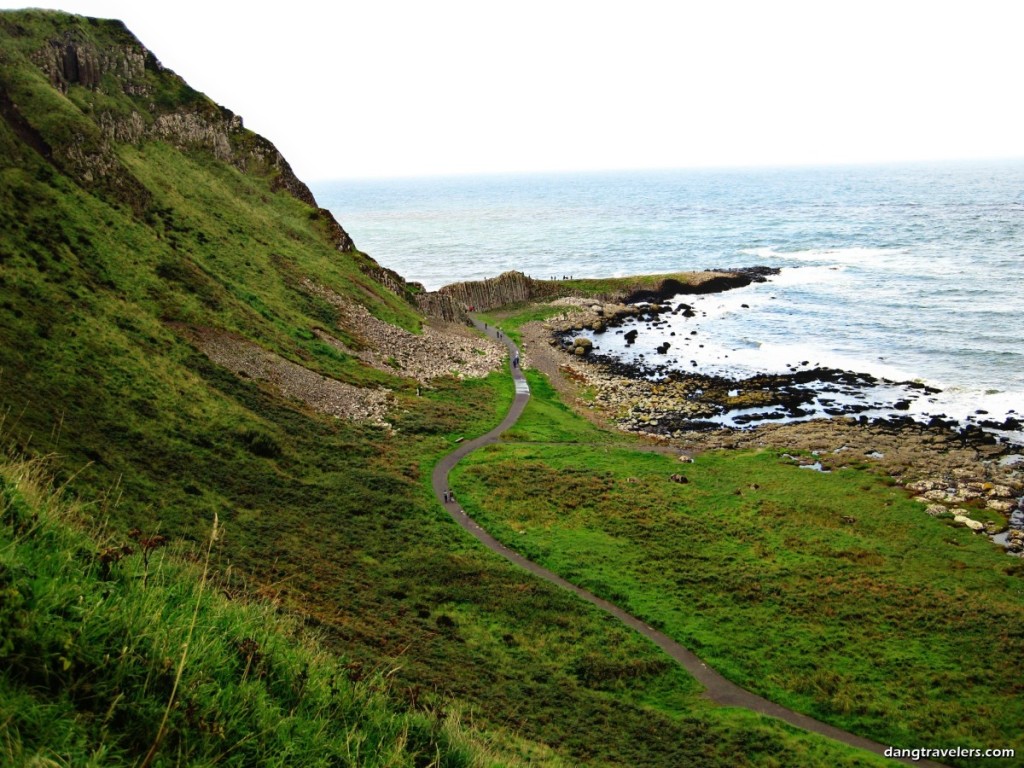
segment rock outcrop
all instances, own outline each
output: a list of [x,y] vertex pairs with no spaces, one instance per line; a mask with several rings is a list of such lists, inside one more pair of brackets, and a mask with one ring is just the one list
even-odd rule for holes
[[424,314],[446,320],[464,320],[466,312],[471,309],[485,311],[509,305],[558,295],[557,284],[550,281],[535,280],[518,271],[508,271],[496,277],[483,280],[454,283],[434,292],[425,293],[418,297],[419,308]]
[[[142,214],[151,202],[151,196],[117,157],[116,145],[163,141],[183,150],[203,152],[246,173],[270,176],[272,190],[282,191],[315,208],[340,252],[355,252],[355,244],[329,211],[319,208],[312,193],[270,141],[244,128],[242,118],[189,87],[178,75],[164,67],[120,22],[83,19],[56,26],[50,40],[27,56],[57,91],[68,96],[75,105],[85,102],[87,118],[81,114],[71,122],[76,134],[74,142],[47,136],[45,127],[19,109],[19,84],[0,79],[0,114],[28,145],[83,186],[109,195]],[[106,99],[73,98],[72,90],[77,87],[106,95]],[[17,36],[26,34],[14,20],[4,19],[2,33]]]
[[[510,271],[493,278],[455,283],[418,296],[417,302],[421,311],[430,316],[448,320],[465,320],[465,314],[470,308],[485,311],[525,302],[566,298],[587,299],[587,306],[597,303],[598,310],[601,303],[628,304],[643,302],[659,302],[678,294],[712,293],[764,280],[766,275],[779,271],[765,266],[724,271],[712,271],[636,278],[613,284],[605,290],[581,290],[573,281],[537,280],[517,271]],[[601,317],[602,313],[595,311],[596,316]]]

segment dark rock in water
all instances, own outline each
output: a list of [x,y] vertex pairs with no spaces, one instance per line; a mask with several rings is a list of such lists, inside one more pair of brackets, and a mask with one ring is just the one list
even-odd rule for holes
[[911,403],[907,400],[900,400],[894,404],[893,409],[900,411],[909,411]]
[[634,329],[626,332],[624,336],[627,344],[632,344],[636,339],[638,335],[638,330]]
[[734,288],[744,287],[755,282],[763,282],[770,276],[779,274],[780,269],[762,266],[723,270],[717,269],[706,271],[727,273],[708,279],[698,285],[691,285],[672,278],[667,278],[654,290],[642,289],[621,298],[624,304],[633,304],[645,302],[661,302],[678,295],[696,295],[722,292]]
[[670,347],[670,343],[666,341],[662,344],[658,346],[656,350],[659,354],[663,354],[667,353],[667,352]]
[[713,431],[721,429],[721,425],[717,423],[703,420],[693,420],[685,422],[686,429],[701,432]]
[[744,303],[740,305],[743,308],[748,309],[750,308],[748,304]]
[[996,422],[993,420],[985,420],[980,423],[984,428],[1008,431],[1020,431],[1024,425],[1020,420],[1009,415],[1003,422]]

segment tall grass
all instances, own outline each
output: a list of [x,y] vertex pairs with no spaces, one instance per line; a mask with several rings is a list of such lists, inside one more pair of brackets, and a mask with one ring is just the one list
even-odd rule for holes
[[[141,765],[196,765],[479,766],[496,764],[496,758],[468,736],[457,715],[404,711],[389,700],[387,675],[373,674],[358,682],[351,680],[344,661],[322,651],[295,620],[268,601],[227,599],[192,548],[172,546],[153,556],[148,580],[137,545],[84,526],[88,516],[80,504],[68,502],[47,487],[50,469],[44,460],[4,459],[0,464],[0,765],[130,766]],[[207,546],[216,546],[213,531]]]

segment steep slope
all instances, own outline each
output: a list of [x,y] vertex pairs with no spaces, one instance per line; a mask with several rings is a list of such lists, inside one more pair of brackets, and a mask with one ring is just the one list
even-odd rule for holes
[[[334,219],[320,209],[271,144],[159,64],[119,23],[32,11],[0,14],[0,435],[13,453],[53,456],[55,483],[78,502],[75,520],[94,538],[53,555],[104,577],[103,557],[138,540],[165,536],[183,558],[200,549],[216,515],[222,532],[211,555],[221,591],[229,597],[258,591],[314,629],[354,681],[387,671],[392,707],[428,713],[435,725],[406,758],[417,764],[479,764],[488,758],[449,755],[439,723],[462,711],[497,750],[550,765],[864,765],[846,750],[750,715],[714,709],[701,700],[699,688],[649,643],[486,553],[452,524],[430,495],[428,470],[459,436],[484,432],[511,401],[512,385],[499,371],[483,376],[497,359],[485,342],[429,325],[413,306],[419,289],[360,253]],[[112,701],[69,698],[66,714],[93,725],[84,754],[98,754],[136,726],[132,706],[144,693],[127,685]],[[93,671],[51,644],[30,685],[32,695],[69,696],[93,686]],[[13,555],[22,535],[6,501],[0,589],[30,608],[45,594]],[[46,744],[45,731],[11,733],[15,720],[4,718],[0,746],[16,744],[26,762]],[[179,707],[170,712],[174,739],[216,716]],[[0,661],[10,662],[29,642],[8,623],[0,623]],[[14,681],[5,677],[0,695],[8,709],[18,708]],[[76,613],[74,598],[56,613]]]
[[[241,120],[190,89],[118,25],[34,12],[2,17],[0,154],[4,161],[0,191],[4,301],[0,305],[5,401],[18,412],[14,437],[26,441],[61,424],[59,449],[73,466],[91,462],[81,479],[89,484],[122,475],[128,499],[148,480],[159,483],[162,507],[185,506],[204,513],[194,494],[182,496],[184,483],[168,483],[205,452],[233,453],[232,442],[246,448],[260,429],[250,413],[223,414],[224,403],[211,401],[210,385],[198,378],[207,364],[196,357],[197,339],[234,340],[243,353],[259,348],[344,383],[402,388],[401,381],[373,370],[313,334],[323,326],[350,348],[362,346],[359,328],[340,326],[345,317],[323,296],[345,299],[405,328],[417,331],[421,320],[408,302],[373,278],[389,274],[360,252],[328,213],[316,208],[311,195],[270,143],[242,128]],[[408,290],[394,275],[391,287]],[[342,396],[358,398],[354,390],[343,389]],[[139,470],[138,455],[150,455]]]

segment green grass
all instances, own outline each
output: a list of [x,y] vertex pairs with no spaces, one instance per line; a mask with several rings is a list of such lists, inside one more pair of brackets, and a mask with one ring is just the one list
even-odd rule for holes
[[529,384],[532,396],[516,425],[504,434],[503,439],[508,441],[602,443],[624,445],[638,442],[629,436],[600,429],[589,422],[579,418],[571,409],[559,400],[546,377],[534,370],[526,369],[524,374]]
[[[143,755],[152,755],[151,765],[197,765],[480,766],[504,763],[482,744],[466,738],[457,713],[411,712],[396,707],[386,677],[376,672],[356,682],[343,660],[324,652],[294,618],[267,602],[225,599],[226,583],[205,573],[203,549],[186,548],[175,556],[142,537],[127,548],[81,530],[89,516],[83,507],[66,503],[47,489],[42,464],[7,459],[0,464],[0,760],[5,765],[135,766]],[[200,563],[188,564],[181,555],[195,554]],[[143,560],[143,547],[155,546]]]
[[491,325],[502,329],[517,345],[521,345],[522,339],[519,329],[523,324],[534,321],[542,321],[574,311],[574,307],[568,306],[544,304],[526,304],[507,307],[488,313],[479,313],[480,318]]
[[[521,435],[542,442],[502,443],[471,455],[458,466],[453,483],[466,510],[502,541],[576,583],[623,606],[685,644],[726,676],[783,704],[887,744],[1024,748],[1024,707],[1020,680],[1006,673],[1024,661],[1022,570],[985,539],[927,517],[903,492],[867,471],[847,470],[826,474],[803,470],[774,452],[704,454],[691,466],[664,456],[585,442],[591,425],[570,415],[547,388],[536,387],[531,407],[535,419],[552,425],[552,432],[537,431],[528,418]],[[575,446],[546,443],[550,435],[580,440]],[[668,475],[682,472],[688,484],[670,483]]]

